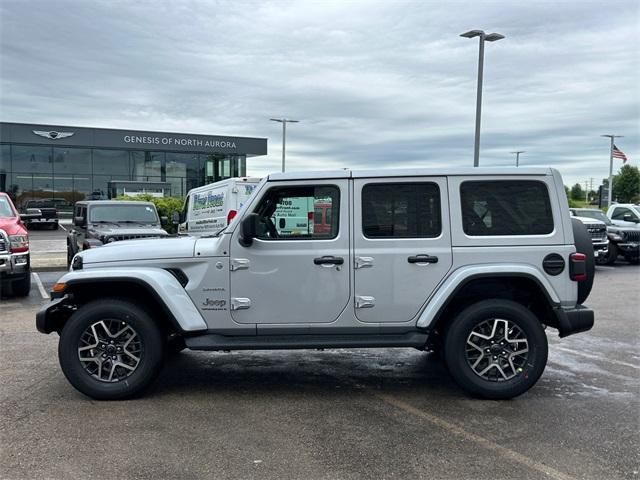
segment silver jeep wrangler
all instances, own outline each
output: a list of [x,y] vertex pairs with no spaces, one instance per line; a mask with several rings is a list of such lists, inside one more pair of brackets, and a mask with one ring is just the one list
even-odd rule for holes
[[58,332],[61,369],[75,388],[96,399],[119,399],[138,394],[153,381],[169,351],[187,348],[194,350],[403,347],[440,351],[454,380],[472,395],[495,399],[511,398],[530,389],[542,375],[547,359],[546,325],[557,329],[561,337],[592,328],[594,312],[582,306],[592,286],[594,271],[593,248],[583,224],[571,219],[561,176],[554,169],[474,169],[454,170],[409,170],[341,171],[272,174],[263,180],[247,203],[226,229],[209,236],[118,242],[74,255],[70,271],[53,287],[52,300],[37,313],[37,328],[42,333]]

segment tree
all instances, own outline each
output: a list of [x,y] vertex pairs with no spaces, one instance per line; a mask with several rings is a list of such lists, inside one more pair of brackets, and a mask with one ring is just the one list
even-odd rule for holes
[[638,201],[640,194],[640,172],[638,168],[630,165],[623,165],[613,180],[613,198],[622,203],[629,203]]
[[584,192],[580,184],[576,183],[571,189],[571,199],[576,200],[584,200],[585,196]]

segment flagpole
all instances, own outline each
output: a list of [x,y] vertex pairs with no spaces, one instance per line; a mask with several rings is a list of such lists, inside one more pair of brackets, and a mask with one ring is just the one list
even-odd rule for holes
[[601,137],[606,137],[610,138],[610,161],[609,172],[608,189],[608,193],[607,208],[611,207],[612,199],[612,193],[613,189],[612,180],[613,174],[612,176],[613,162],[613,155],[614,139],[622,137],[622,136],[610,134],[608,135],[601,135]]

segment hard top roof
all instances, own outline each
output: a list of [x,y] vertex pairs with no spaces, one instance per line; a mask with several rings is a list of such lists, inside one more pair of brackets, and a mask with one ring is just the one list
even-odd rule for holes
[[321,171],[299,171],[280,173],[273,173],[268,176],[269,181],[282,180],[294,180],[356,178],[413,177],[430,176],[539,176],[552,175],[553,169],[548,167],[544,168],[526,167],[528,168],[514,167],[469,167],[457,168],[448,167],[444,168],[422,168],[400,169],[354,170],[349,169]]

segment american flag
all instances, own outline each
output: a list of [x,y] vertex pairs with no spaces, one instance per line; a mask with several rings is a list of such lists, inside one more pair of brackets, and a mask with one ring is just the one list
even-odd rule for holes
[[626,155],[614,145],[613,146],[613,150],[612,154],[614,158],[618,158],[623,160],[623,164],[626,163],[627,159]]

